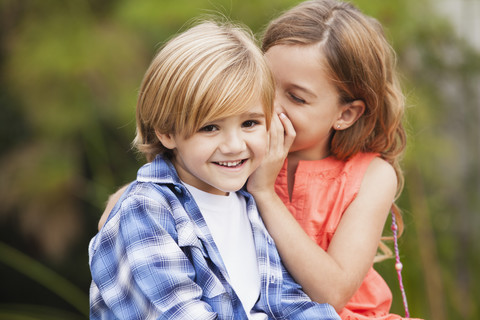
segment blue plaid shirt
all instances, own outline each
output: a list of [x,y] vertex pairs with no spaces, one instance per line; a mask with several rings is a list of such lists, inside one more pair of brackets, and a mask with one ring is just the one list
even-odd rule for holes
[[[133,182],[115,206],[102,230],[91,241],[89,247],[89,260],[92,277],[90,293],[90,319],[248,319],[237,295],[229,284],[225,266],[204,219],[191,195],[181,182],[171,162],[159,156],[154,161],[143,166],[138,172],[137,181]],[[267,314],[269,319],[340,319],[331,305],[313,303],[286,271],[281,262],[273,240],[267,232],[257,210],[253,197],[246,192],[241,191],[247,202],[248,217],[251,223],[261,279],[261,294],[253,310]]]

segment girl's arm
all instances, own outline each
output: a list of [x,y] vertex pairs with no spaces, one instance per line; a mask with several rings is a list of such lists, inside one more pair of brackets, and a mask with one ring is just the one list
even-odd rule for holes
[[99,221],[98,226],[98,230],[100,230],[103,226],[107,220],[111,211],[118,201],[128,186],[128,184],[122,187],[113,194],[109,196],[106,207]]
[[[260,212],[269,232],[274,239],[285,266],[311,299],[320,303],[328,302],[337,310],[341,310],[358,289],[373,262],[388,213],[395,195],[397,182],[394,170],[388,163],[383,160],[376,158],[370,165],[362,182],[358,195],[345,212],[326,252],[318,246],[303,230],[275,192],[273,185],[275,178],[265,179],[268,175],[259,171],[254,173],[254,183],[247,185],[248,189],[253,195],[256,201]],[[285,140],[288,140],[289,128],[285,127]],[[269,185],[261,185],[261,181],[268,181]]]

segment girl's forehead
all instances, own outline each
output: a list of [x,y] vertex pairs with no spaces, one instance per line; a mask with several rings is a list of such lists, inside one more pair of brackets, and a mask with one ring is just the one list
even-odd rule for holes
[[325,59],[319,47],[314,45],[278,45],[269,49],[265,55],[269,66],[277,82],[297,83],[300,87],[309,87],[322,80],[328,75],[326,67]]

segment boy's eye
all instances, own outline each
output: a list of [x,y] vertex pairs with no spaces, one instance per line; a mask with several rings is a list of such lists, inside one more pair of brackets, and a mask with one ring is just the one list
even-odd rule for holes
[[242,123],[242,127],[244,127],[249,128],[254,126],[258,124],[259,124],[259,122],[254,120],[247,120]]
[[288,94],[292,101],[293,100],[295,103],[304,104],[307,102],[304,99],[300,98],[297,96],[291,93],[288,93]]
[[206,132],[212,132],[218,130],[217,126],[213,125],[207,125],[199,129],[199,131]]

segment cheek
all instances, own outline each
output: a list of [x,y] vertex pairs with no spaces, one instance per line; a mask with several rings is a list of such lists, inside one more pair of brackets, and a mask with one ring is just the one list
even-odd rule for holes
[[181,153],[186,162],[193,163],[199,163],[204,162],[211,156],[212,150],[211,143],[207,140],[196,139],[191,141],[194,143],[186,144],[182,146]]
[[292,123],[294,127],[301,124],[303,120],[304,117],[307,117],[304,107],[302,111],[302,107],[292,104],[292,102],[287,99],[286,98],[282,104],[282,108],[284,112]]
[[266,131],[262,131],[264,132],[259,133],[252,139],[252,143],[251,143],[253,151],[254,151],[257,157],[263,157],[266,153],[268,142],[268,134]]
[[304,125],[304,123],[305,119],[303,119],[302,114],[298,112],[299,111],[291,108],[289,109],[287,109],[285,113],[292,124],[296,132],[297,131]]

